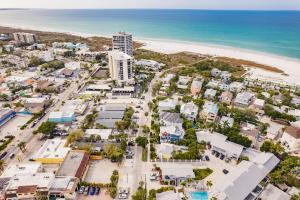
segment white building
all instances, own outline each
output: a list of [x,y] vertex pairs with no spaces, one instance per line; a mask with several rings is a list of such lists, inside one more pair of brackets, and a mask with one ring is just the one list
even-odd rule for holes
[[37,42],[37,38],[35,34],[29,33],[20,32],[16,33],[13,33],[14,39],[17,43],[28,44],[32,44]]
[[231,127],[233,127],[234,121],[234,119],[230,117],[224,116],[223,115],[219,123],[222,127],[226,126]]
[[134,83],[133,64],[133,58],[129,55],[117,50],[113,50],[108,52],[109,64],[109,71],[111,79],[117,81],[118,84],[132,84]]
[[234,105],[242,107],[246,107],[250,105],[253,100],[255,96],[256,95],[250,92],[241,92],[243,93],[238,93],[234,101]]
[[229,86],[229,90],[232,92],[236,92],[237,93],[243,90],[244,88],[244,87],[243,83],[239,82],[232,82]]
[[218,178],[216,183],[213,186],[211,190],[211,195],[215,197],[219,200],[236,200],[253,199],[257,199],[257,193],[253,192],[258,185],[276,166],[279,162],[279,159],[271,153],[260,153],[251,161],[243,161],[234,168],[230,170],[228,174]]
[[195,120],[198,114],[198,106],[193,103],[194,102],[191,102],[187,103],[181,105],[180,113],[184,115],[184,116],[190,120]]
[[177,104],[177,100],[173,99],[166,99],[162,101],[159,101],[158,106],[159,111],[163,111],[174,110]]
[[281,141],[281,142],[288,150],[293,151],[298,150],[300,147],[300,128],[292,126],[290,126],[286,128],[282,136]]
[[206,101],[203,107],[203,109],[200,114],[202,118],[203,118],[208,122],[214,122],[216,120],[218,113],[218,105],[213,102],[209,101]]
[[8,177],[12,177],[16,175],[23,174],[33,174],[38,172],[41,171],[42,166],[41,163],[35,162],[21,162],[23,163],[11,164],[9,165],[2,174],[1,177],[1,178]]
[[133,56],[133,44],[132,35],[124,32],[120,32],[112,36],[112,42],[113,50],[119,50],[128,55]]

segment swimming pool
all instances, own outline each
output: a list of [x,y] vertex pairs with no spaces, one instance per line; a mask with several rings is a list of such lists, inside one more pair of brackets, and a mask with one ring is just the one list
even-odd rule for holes
[[208,200],[208,196],[207,192],[192,192],[191,195],[192,200]]

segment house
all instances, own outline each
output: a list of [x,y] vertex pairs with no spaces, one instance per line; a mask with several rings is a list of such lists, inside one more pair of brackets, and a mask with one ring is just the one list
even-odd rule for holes
[[82,179],[88,165],[89,161],[89,154],[88,154],[84,151],[69,151],[64,160],[60,166],[56,173],[56,176],[64,176],[75,177],[79,179],[80,180]]
[[300,104],[300,98],[297,97],[293,97],[291,101],[291,105],[292,104],[295,106],[299,106]]
[[266,92],[262,92],[261,95],[265,96],[263,97],[267,99],[270,98],[271,94],[270,96],[270,93]]
[[77,99],[73,100],[69,100],[65,101],[65,102],[63,106],[61,109],[62,112],[72,112],[76,115],[83,115],[87,109],[89,104],[89,103],[90,102],[86,101],[80,99]]
[[283,96],[280,94],[272,96],[272,100],[275,105],[281,105],[282,104]]
[[258,114],[263,115],[264,113],[265,100],[256,98],[253,103],[251,107],[252,111],[253,110]]
[[204,97],[207,99],[212,99],[216,96],[217,92],[216,90],[212,89],[207,89],[204,94]]
[[181,197],[180,193],[176,193],[173,191],[165,191],[167,192],[157,193],[156,196],[156,200],[182,200],[182,195]]
[[48,120],[49,122],[62,123],[67,123],[69,124],[75,121],[75,114],[74,112],[62,111],[54,111],[56,112],[52,112],[49,114],[49,118]]
[[242,153],[244,147],[241,145],[231,142],[227,140],[227,136],[223,135],[219,133],[211,133],[207,131],[198,131],[200,132],[196,132],[197,140],[199,143],[203,141],[211,144],[211,150],[219,153],[227,158],[232,159],[239,159],[239,158]]
[[283,134],[280,140],[283,145],[288,149],[286,150],[292,151],[299,150],[300,146],[300,128],[294,126],[290,126],[288,127],[287,127],[283,133]]
[[179,76],[177,84],[177,87],[180,89],[187,89],[188,87],[188,85],[192,78],[191,77],[183,76]]
[[39,113],[44,110],[49,103],[49,99],[44,97],[38,97],[36,98],[27,98],[25,99],[23,105],[24,103],[24,107],[28,112],[33,113]]
[[172,125],[168,125],[170,126],[161,126],[160,129],[160,142],[175,142],[180,140],[183,139],[184,135],[184,130],[180,127]]
[[169,84],[170,82],[176,75],[172,74],[168,74],[162,79],[164,80],[162,80],[164,84]]
[[206,87],[217,89],[219,87],[220,83],[220,81],[212,79],[212,80],[209,81],[206,85]]
[[274,184],[269,183],[264,189],[262,193],[259,195],[259,199],[264,200],[290,200],[291,196],[286,193],[273,185]]
[[175,151],[186,151],[188,150],[187,147],[183,146],[180,146],[168,143],[160,143],[162,144],[157,144],[156,147],[156,153],[158,157],[158,158],[163,159],[170,159],[172,157],[172,153]]
[[234,101],[234,105],[240,107],[248,107],[252,102],[255,96],[256,95],[250,92],[241,92],[243,93],[238,93]]
[[194,179],[195,177],[195,175],[193,171],[193,165],[183,164],[179,166],[181,167],[180,168],[174,165],[162,165],[160,166],[162,174],[162,181],[172,184],[172,183],[177,186],[181,184],[180,183],[185,181],[188,179]]
[[7,108],[0,108],[0,126],[4,125],[7,122],[11,119],[16,115],[16,112],[14,110]]
[[218,114],[218,108],[217,104],[214,103],[210,101],[206,101],[203,107],[203,109],[200,114],[200,116],[206,120],[208,122],[215,122],[216,119]]
[[220,76],[222,71],[216,68],[213,68],[211,71],[211,76],[216,77]]
[[187,119],[194,121],[196,118],[198,114],[198,106],[193,103],[194,102],[188,102],[190,103],[185,103],[181,105],[180,113],[184,115]]
[[229,90],[229,85],[225,83],[220,83],[222,84],[219,84],[218,88],[223,91],[225,91]]
[[231,84],[230,82],[229,89],[230,91],[236,93],[241,92],[244,88],[244,87],[243,83],[239,82],[232,82]]
[[160,124],[164,125],[165,126],[176,126],[181,128],[182,126],[183,121],[180,117],[180,114],[178,113],[162,112],[160,114]]
[[159,111],[163,111],[174,110],[177,104],[177,100],[173,99],[166,99],[162,101],[159,101],[158,103],[158,107]]
[[67,141],[59,138],[55,138],[53,139],[48,139],[38,151],[34,154],[33,159],[35,161],[47,164],[59,164],[63,162],[66,156],[70,149],[71,148],[65,147],[66,142]]
[[300,121],[300,110],[298,109],[288,109],[287,115],[288,114],[294,116],[296,119],[296,121]]
[[227,71],[222,71],[220,75],[221,80],[226,83],[226,82],[230,81],[231,77],[231,73],[230,73]]
[[193,80],[191,86],[191,94],[194,96],[198,95],[200,92],[203,84],[203,80],[199,78],[197,78]]
[[165,64],[157,62],[158,61],[150,60],[142,59],[140,60],[135,62],[136,65],[139,66],[140,66],[146,69],[154,71],[160,70],[164,65],[165,67]]
[[234,119],[230,117],[224,116],[223,115],[219,123],[222,127],[227,127],[225,126],[229,127],[233,127],[234,121]]
[[256,199],[258,194],[254,190],[258,187],[258,189],[262,189],[259,184],[277,165],[280,161],[276,156],[271,153],[259,153],[253,160],[249,161],[244,161],[240,162],[237,166],[231,169],[229,173],[218,178],[215,183],[211,189],[211,194],[219,200],[235,200],[252,199]]
[[228,105],[232,105],[231,104],[233,98],[233,94],[229,91],[225,91],[224,93],[223,91],[220,97],[220,102]]
[[280,126],[276,126],[272,125],[267,128],[267,133],[266,137],[269,139],[273,140],[278,138],[278,137],[282,132],[282,127]]
[[240,133],[255,142],[260,132],[259,127],[254,124],[248,123],[248,122],[246,123],[242,123],[240,130]]

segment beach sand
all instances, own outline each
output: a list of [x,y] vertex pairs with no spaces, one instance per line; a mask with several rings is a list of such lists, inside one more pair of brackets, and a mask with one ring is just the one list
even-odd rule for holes
[[[182,52],[188,52],[214,56],[221,57],[225,57],[250,61],[260,64],[269,66],[280,69],[284,73],[275,73],[271,71],[258,69],[251,67],[251,73],[258,74],[265,77],[273,77],[278,80],[279,79],[287,82],[296,84],[300,85],[300,60],[257,51],[253,51],[249,50],[230,47],[217,45],[213,45],[194,42],[178,41],[167,40],[138,38],[134,38],[136,42],[144,44],[141,48],[161,53],[170,54]],[[37,31],[43,31],[55,33],[62,33],[77,36],[86,37],[84,38],[96,36],[103,37],[109,37],[106,35],[102,35],[90,33],[90,34],[74,32],[70,32],[61,30],[52,30],[45,28],[31,27],[27,27],[7,26],[5,27],[10,27],[13,29],[19,29]],[[1,24],[4,26],[6,24]]]
[[300,60],[284,57],[274,55],[265,53],[228,47],[222,46],[204,44],[187,42],[170,41],[156,40],[137,40],[145,45],[141,48],[162,53],[171,54],[185,51],[186,52],[190,52],[221,57],[226,57],[246,60],[269,66],[275,67],[282,70],[287,75],[271,72],[264,70],[258,69],[257,72],[254,68],[250,70],[254,73],[258,73],[263,76],[269,77],[273,77],[277,79],[281,79],[287,82],[291,83],[300,84]]

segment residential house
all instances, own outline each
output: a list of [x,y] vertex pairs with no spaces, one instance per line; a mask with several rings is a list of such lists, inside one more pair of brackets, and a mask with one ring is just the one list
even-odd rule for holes
[[172,74],[168,74],[162,79],[164,80],[162,80],[164,84],[169,84],[170,82],[176,75]]
[[207,89],[204,94],[204,97],[207,99],[212,99],[216,96],[217,92],[216,90],[212,89]]
[[298,97],[293,97],[291,101],[291,105],[292,104],[295,106],[299,106],[300,104],[300,98]]
[[200,93],[203,83],[203,79],[201,78],[197,78],[193,79],[191,86],[191,94],[194,96],[198,95]]
[[181,193],[176,193],[173,191],[165,191],[167,192],[157,193],[156,196],[156,200],[182,200],[182,198],[180,194]]
[[264,188],[264,189],[262,193],[259,195],[259,199],[262,200],[290,200],[291,196],[270,183]]
[[218,88],[223,91],[225,91],[229,90],[229,85],[225,83],[220,83],[222,84],[219,84]]
[[290,108],[290,110],[289,108],[287,114],[294,116],[296,119],[296,121],[300,121],[300,110],[298,109],[294,109]]
[[226,83],[226,82],[230,81],[231,77],[231,73],[230,73],[227,71],[222,71],[220,75],[221,80]]
[[188,102],[190,103],[185,103],[181,105],[180,113],[184,115],[187,119],[194,121],[196,118],[198,114],[198,106],[193,103],[194,102]]
[[182,139],[183,139],[184,135],[184,130],[180,127],[172,125],[168,125],[170,126],[161,126],[160,129],[160,142],[176,142]]
[[187,151],[189,149],[185,146],[180,146],[168,143],[162,143],[157,145],[156,146],[156,153],[158,157],[158,158],[163,159],[170,159],[172,157],[172,153],[175,151],[180,151],[178,150],[185,152],[183,151]]
[[84,137],[89,138],[92,136],[98,136],[102,139],[100,140],[108,140],[110,135],[112,134],[112,129],[87,129],[86,128]]
[[231,84],[230,82],[229,89],[230,91],[236,93],[237,93],[241,92],[244,88],[244,84],[241,82],[232,82]]
[[285,147],[290,151],[294,151],[299,150],[300,146],[300,128],[294,126],[290,126],[288,127],[287,127],[283,133],[283,134],[280,140],[281,140],[281,142],[284,146]]
[[220,85],[220,81],[219,80],[211,79],[206,85],[206,87],[217,89],[219,86]]
[[206,101],[203,107],[203,109],[200,114],[200,116],[206,120],[208,122],[215,122],[216,119],[218,114],[218,108],[217,104],[214,103],[210,101]]
[[227,158],[232,159],[239,159],[239,158],[242,153],[244,147],[241,145],[231,142],[227,140],[227,136],[223,135],[219,133],[211,133],[207,131],[200,131],[196,133],[198,143],[199,142],[203,141],[209,143],[211,146],[211,150],[219,153]]
[[265,100],[260,99],[256,98],[253,103],[251,107],[252,111],[253,110],[258,114],[263,115],[264,113]]
[[241,92],[243,93],[238,93],[234,101],[234,105],[240,107],[248,107],[252,102],[255,96],[256,95],[250,92]]
[[177,84],[177,87],[180,89],[187,89],[188,87],[188,85],[192,78],[187,76],[179,76]]
[[195,175],[193,171],[193,166],[188,164],[182,164],[179,169],[176,165],[162,165],[160,166],[162,174],[162,181],[167,182],[171,184],[173,183],[174,185],[179,186],[181,182],[187,181],[189,179],[194,179],[195,177]]
[[141,66],[146,69],[154,71],[160,70],[164,65],[165,67],[165,64],[157,62],[158,61],[150,60],[142,59],[140,60],[135,62],[135,63],[137,66]]
[[233,94],[229,91],[225,91],[224,93],[223,91],[220,97],[220,102],[228,105],[232,105],[231,104],[233,98]]
[[183,121],[180,117],[180,114],[178,113],[162,112],[160,114],[160,124],[164,125],[165,126],[176,126],[181,128],[182,126]]
[[216,77],[220,76],[222,72],[222,71],[216,68],[213,68],[211,71],[211,76]]
[[267,99],[271,97],[270,93],[266,92],[263,92],[261,93],[264,97],[265,98]]
[[278,138],[278,137],[282,132],[282,128],[283,127],[279,126],[272,125],[267,128],[267,133],[266,137],[269,139],[274,140]]
[[174,110],[177,104],[177,100],[173,99],[166,99],[162,101],[159,101],[158,103],[158,107],[159,111],[163,111]]

